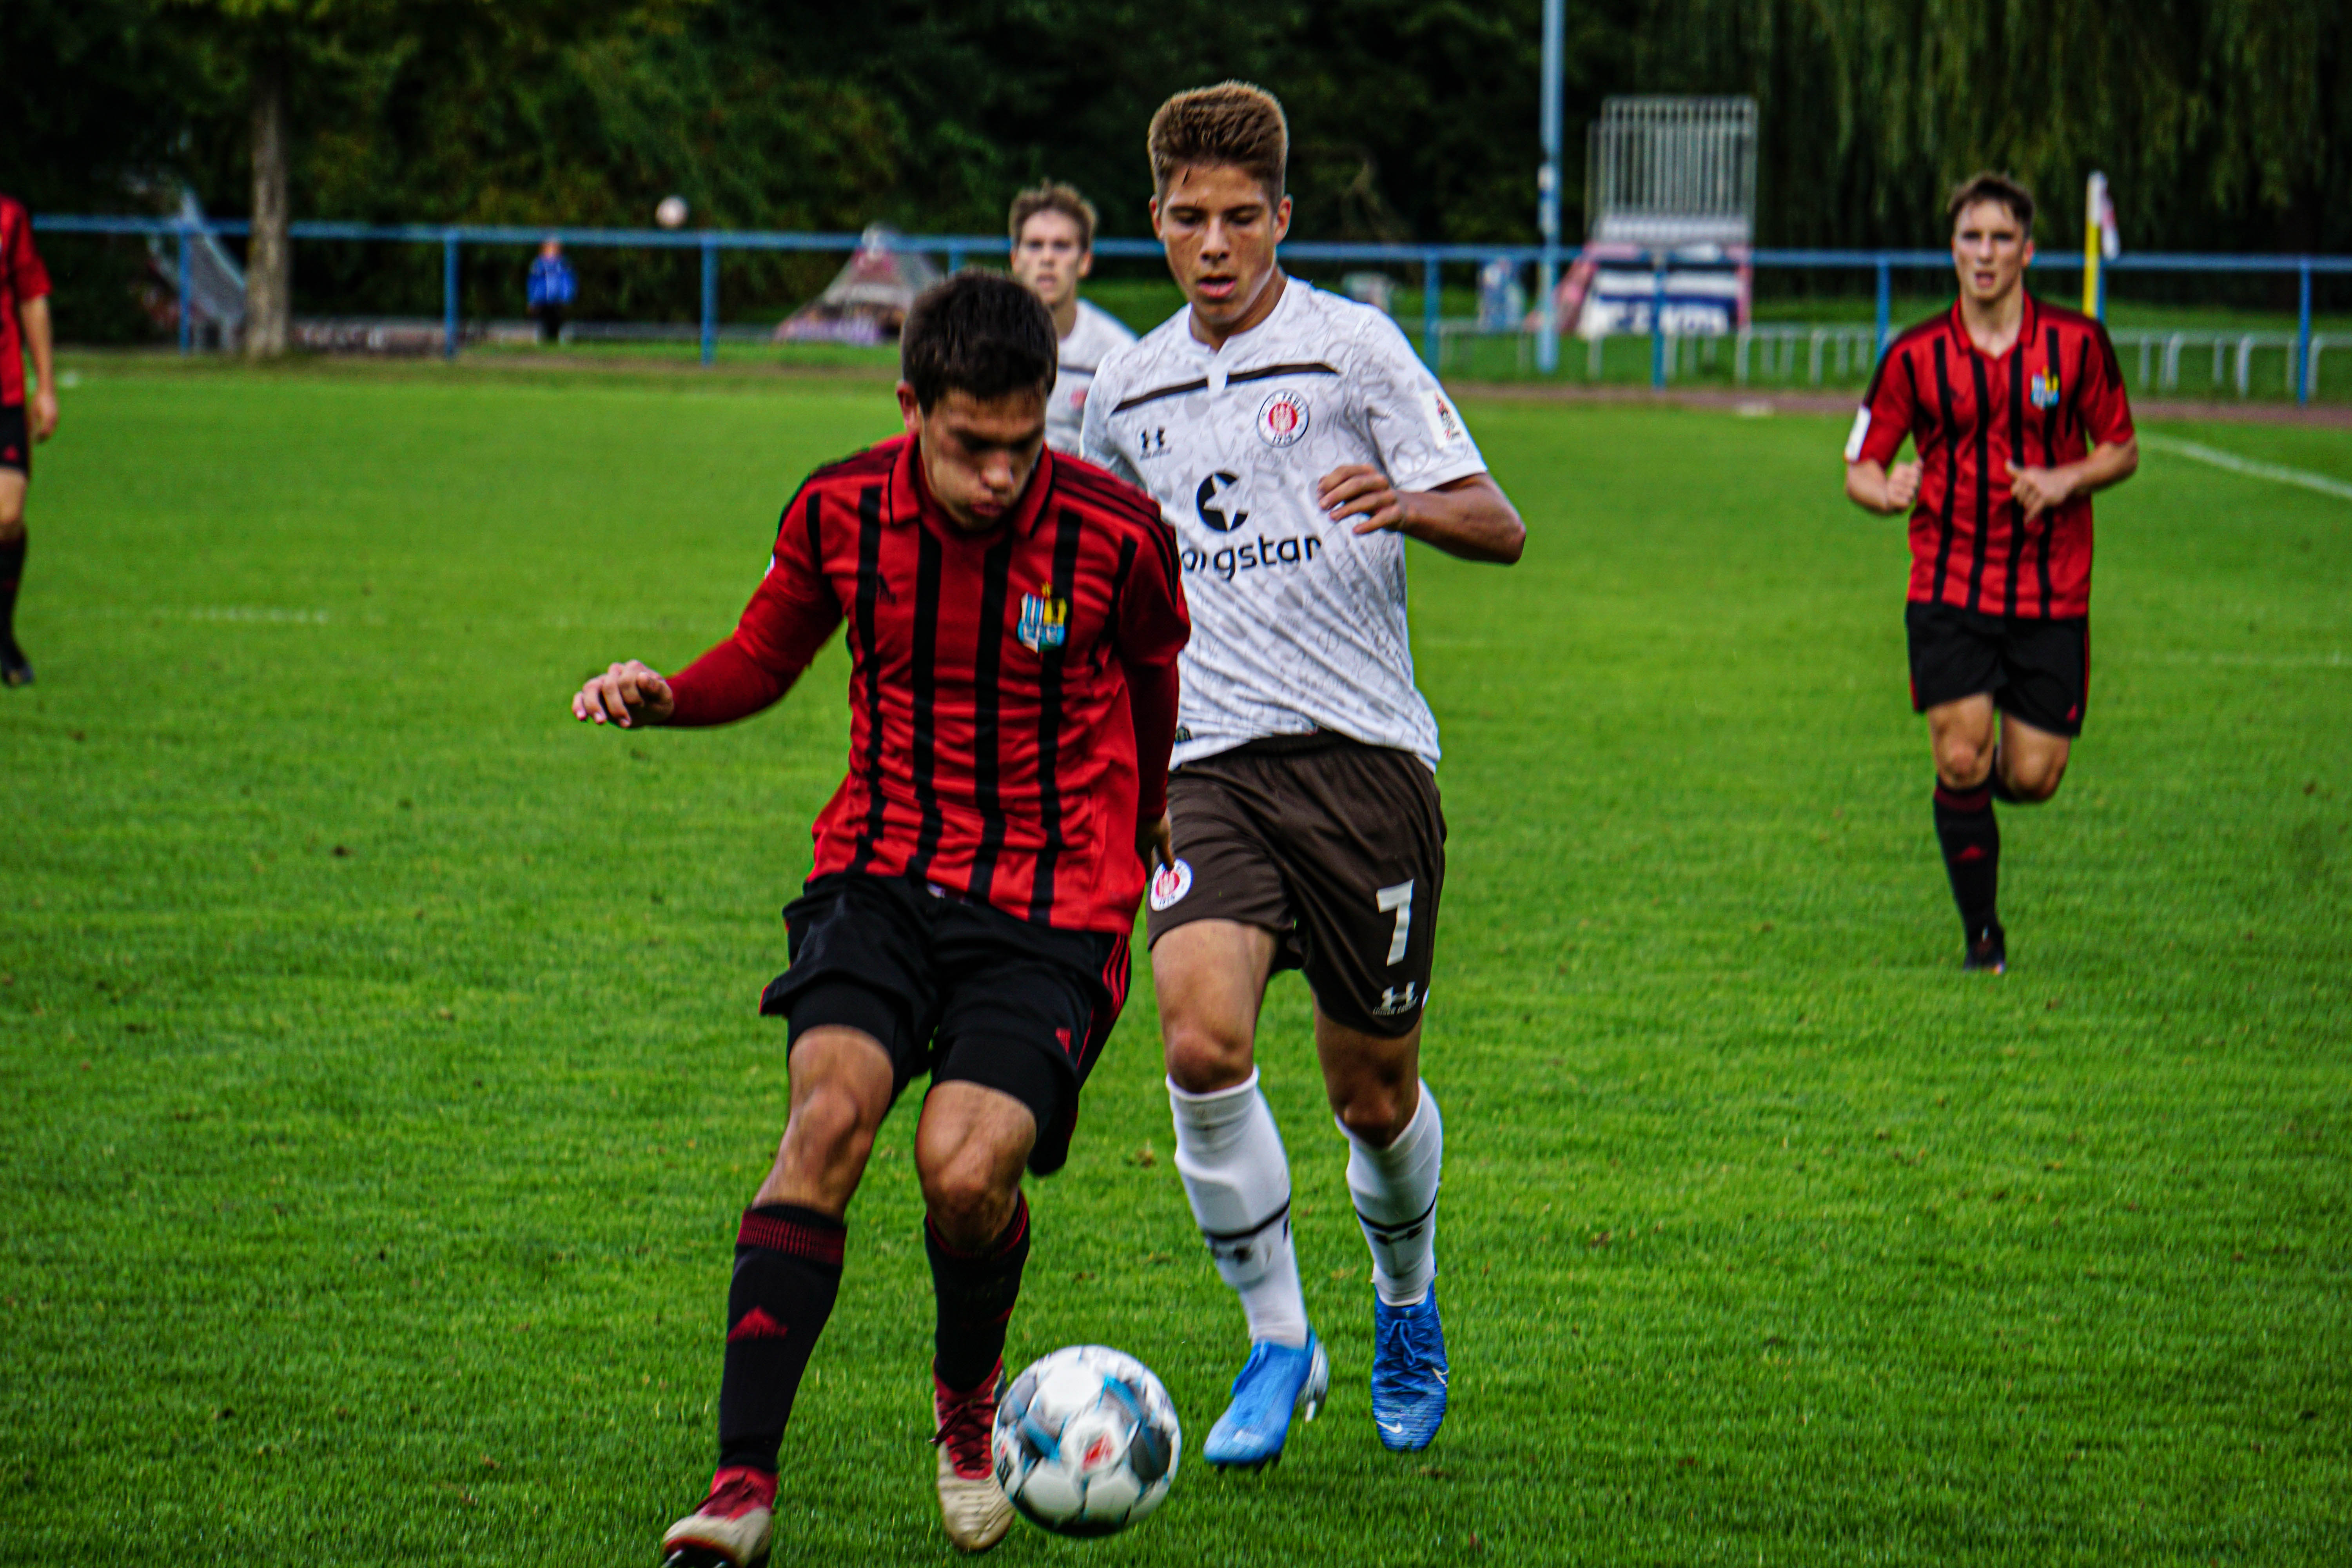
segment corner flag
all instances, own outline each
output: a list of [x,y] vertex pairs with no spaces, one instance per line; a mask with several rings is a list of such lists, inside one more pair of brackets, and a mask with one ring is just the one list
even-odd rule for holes
[[2119,256],[2121,241],[2105,174],[2095,171],[2088,177],[2086,198],[2084,313],[2104,319],[2104,289],[2101,263]]

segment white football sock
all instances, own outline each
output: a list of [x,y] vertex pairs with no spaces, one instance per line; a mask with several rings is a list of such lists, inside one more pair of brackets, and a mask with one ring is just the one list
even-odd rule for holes
[[1441,1177],[1443,1127],[1435,1098],[1423,1081],[1417,1111],[1399,1136],[1385,1148],[1371,1147],[1340,1124],[1351,1145],[1346,1177],[1373,1261],[1373,1279],[1381,1302],[1391,1307],[1418,1305],[1427,1295],[1436,1271],[1434,1257],[1435,1206]]
[[1227,1089],[1195,1095],[1168,1083],[1176,1136],[1176,1163],[1195,1217],[1223,1279],[1241,1296],[1252,1342],[1269,1341],[1296,1349],[1307,1343],[1308,1329],[1290,1223],[1291,1183],[1284,1146],[1254,1071],[1244,1083]]

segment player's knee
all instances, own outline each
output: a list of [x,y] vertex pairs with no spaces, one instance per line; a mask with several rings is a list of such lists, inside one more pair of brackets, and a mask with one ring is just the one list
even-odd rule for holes
[[1350,1136],[1375,1148],[1383,1148],[1396,1140],[1411,1119],[1401,1085],[1369,1082],[1351,1085],[1330,1098],[1335,1115]]
[[865,1126],[857,1099],[846,1089],[820,1086],[793,1109],[779,1153],[779,1164],[815,1174],[861,1163],[874,1133]]
[[1191,1093],[1209,1093],[1238,1084],[1247,1078],[1252,1065],[1253,1040],[1246,1035],[1186,1019],[1172,1019],[1166,1029],[1164,1041],[1166,1071],[1178,1087]]
[[998,1179],[992,1162],[977,1158],[956,1158],[938,1169],[921,1173],[927,1213],[935,1228],[949,1245],[962,1250],[986,1247],[1003,1232],[1011,1216],[1017,1191],[1017,1172],[1011,1184]]
[[13,497],[0,497],[0,546],[14,545],[25,537],[24,510],[22,496]]
[[1939,742],[1935,754],[1939,781],[1948,787],[1958,789],[1972,789],[1982,784],[1989,773],[1991,761],[1990,749],[1968,739],[1954,737]]
[[2028,763],[2012,767],[2006,781],[2011,792],[2021,803],[2036,804],[2049,801],[2057,792],[2065,772],[2065,762],[2062,759],[2051,762]]

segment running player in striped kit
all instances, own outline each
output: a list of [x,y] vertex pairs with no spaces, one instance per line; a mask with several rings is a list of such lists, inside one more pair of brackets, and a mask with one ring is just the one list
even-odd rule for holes
[[[1993,803],[2041,804],[2056,794],[2088,701],[2092,494],[2132,475],[2138,458],[2129,404],[2110,341],[2097,320],[2035,299],[2023,285],[2032,255],[2032,197],[2019,184],[1982,173],[1955,189],[1948,208],[1959,295],[1949,310],[1896,337],[1878,364],[1845,449],[1847,497],[1882,516],[1908,512],[1912,562],[1906,614],[1913,705],[1928,719],[1937,777],[1933,804],[1936,831],[1964,929],[1963,968],[2000,973],[2007,965],[2006,932],[1997,911],[2000,842]],[[1913,462],[1893,463],[1907,437],[1916,451]]]

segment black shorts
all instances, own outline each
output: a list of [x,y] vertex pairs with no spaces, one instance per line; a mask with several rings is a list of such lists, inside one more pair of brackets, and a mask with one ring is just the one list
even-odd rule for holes
[[761,1012],[788,1017],[793,1041],[810,1028],[836,1025],[864,1031],[885,1046],[894,1067],[893,1098],[919,1072],[929,1070],[934,1082],[970,1081],[1012,1095],[1031,1110],[1038,1130],[1028,1166],[1041,1176],[1062,1167],[1076,1121],[1079,1091],[1122,1007],[1129,979],[1127,937],[1047,928],[900,877],[837,873],[813,878],[785,910],[792,966],[764,989]]
[[12,468],[29,477],[32,462],[32,444],[26,409],[22,405],[0,405],[0,468]]
[[2087,617],[2042,618],[1996,616],[1949,605],[1911,603],[1906,612],[1913,704],[1917,712],[1979,693],[1991,696],[2000,710],[2038,730],[2071,738],[2080,734],[2086,711],[2089,653]]
[[1181,767],[1171,777],[1168,790],[1176,861],[1151,879],[1147,930],[1151,942],[1194,920],[1217,919],[1260,926],[1280,938],[1276,967],[1301,967],[1322,1013],[1344,1026],[1385,1037],[1401,1037],[1417,1025],[1428,996],[1444,867],[1445,826],[1434,777],[1415,755],[1322,732],[1256,742]]

